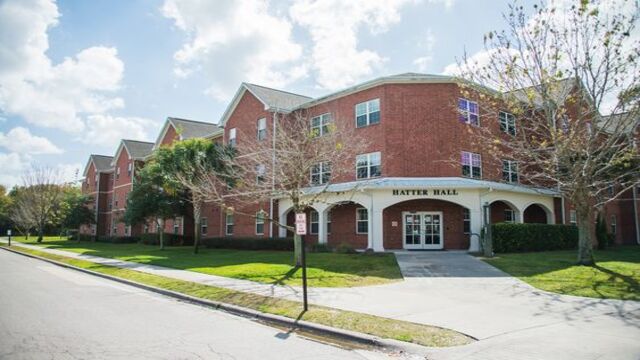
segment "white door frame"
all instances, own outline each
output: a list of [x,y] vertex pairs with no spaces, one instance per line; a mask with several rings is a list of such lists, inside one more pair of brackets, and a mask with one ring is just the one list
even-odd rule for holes
[[[426,249],[428,250],[443,249],[444,245],[444,241],[443,230],[444,226],[443,211],[403,211],[402,214],[402,236],[403,248],[408,249]],[[425,244],[425,233],[424,216],[426,215],[438,215],[440,218],[439,231],[440,243],[435,245],[431,244]],[[406,245],[406,215],[420,215],[420,243],[416,244]]]

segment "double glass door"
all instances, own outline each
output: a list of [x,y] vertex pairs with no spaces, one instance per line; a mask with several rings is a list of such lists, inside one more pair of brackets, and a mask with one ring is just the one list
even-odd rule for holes
[[443,249],[442,222],[442,212],[405,212],[403,215],[403,229],[404,247],[407,249]]

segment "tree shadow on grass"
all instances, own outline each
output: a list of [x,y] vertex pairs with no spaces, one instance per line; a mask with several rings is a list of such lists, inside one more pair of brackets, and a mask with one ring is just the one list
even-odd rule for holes
[[[605,274],[610,275],[608,281],[615,282],[613,281],[620,280],[625,283],[626,287],[626,291],[634,301],[638,294],[640,294],[640,283],[635,279],[631,276],[626,275],[619,273],[607,268],[601,266],[596,263],[592,267],[596,269]],[[596,282],[594,285],[594,289],[600,285],[600,282]]]

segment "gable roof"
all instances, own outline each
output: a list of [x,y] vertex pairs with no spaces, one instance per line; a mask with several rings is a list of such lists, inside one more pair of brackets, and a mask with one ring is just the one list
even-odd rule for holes
[[224,127],[227,121],[237,106],[244,94],[248,91],[260,101],[264,106],[264,110],[276,111],[284,113],[288,113],[297,108],[303,104],[313,100],[311,97],[257,85],[243,82],[240,86],[234,97],[225,111],[220,121],[220,127]]
[[115,166],[115,163],[120,155],[120,154],[124,148],[129,155],[130,158],[136,160],[142,160],[150,154],[152,153],[154,144],[155,143],[139,141],[135,140],[123,139],[117,149],[116,154],[112,159],[111,166]]
[[154,150],[159,147],[162,140],[166,134],[171,125],[179,134],[179,140],[185,140],[193,138],[212,138],[222,134],[223,129],[216,124],[198,121],[172,117],[168,117],[153,147]]
[[93,163],[95,168],[96,168],[96,172],[107,172],[112,169],[111,164],[113,157],[103,155],[91,154],[87,163],[84,171],[82,175],[86,177],[91,164]]

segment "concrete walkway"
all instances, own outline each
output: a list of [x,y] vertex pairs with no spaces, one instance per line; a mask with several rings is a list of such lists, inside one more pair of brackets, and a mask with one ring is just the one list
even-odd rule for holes
[[[445,327],[465,333],[482,340],[473,344],[456,348],[434,349],[432,358],[441,359],[639,359],[640,355],[640,302],[584,298],[550,293],[536,289],[463,252],[398,252],[396,256],[405,281],[384,285],[350,288],[310,288],[309,298],[312,303],[391,318]],[[52,253],[163,276],[287,299],[301,300],[301,291],[299,287],[270,285],[148,265],[91,256],[21,244],[23,246]]]

